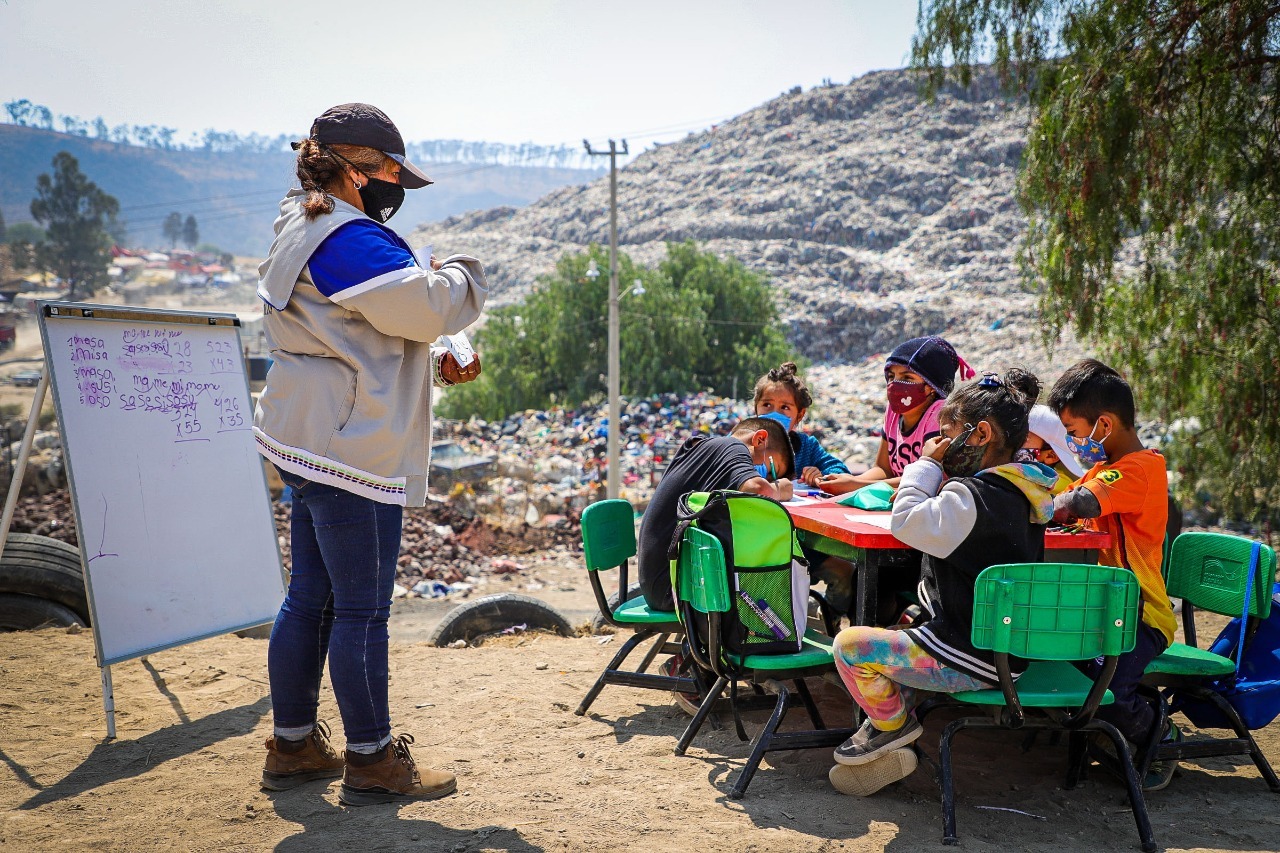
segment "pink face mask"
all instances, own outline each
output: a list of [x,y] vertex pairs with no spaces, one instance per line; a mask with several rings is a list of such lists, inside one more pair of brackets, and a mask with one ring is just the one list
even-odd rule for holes
[[896,414],[903,414],[918,407],[928,398],[928,386],[924,383],[913,383],[901,381],[893,381],[888,384],[887,389],[888,408]]

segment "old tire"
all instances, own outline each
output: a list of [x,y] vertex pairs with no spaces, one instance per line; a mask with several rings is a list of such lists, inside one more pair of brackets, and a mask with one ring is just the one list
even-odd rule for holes
[[516,625],[526,625],[528,630],[541,630],[553,632],[562,636],[574,636],[574,631],[567,619],[554,607],[538,599],[514,593],[503,593],[484,597],[460,605],[449,611],[428,638],[428,642],[443,648],[461,639],[470,643],[479,638],[495,634]]
[[[597,612],[591,623],[591,634],[600,634],[608,626],[612,627],[602,614]],[[642,595],[639,583],[629,584],[625,601],[629,601]],[[607,599],[608,604],[611,611],[615,610],[620,603],[618,591],[614,591]]]
[[73,611],[59,603],[34,596],[10,593],[0,593],[0,631],[19,630],[30,630],[48,627],[67,627],[73,625],[84,625],[86,621]]
[[80,619],[80,624],[89,625],[89,609],[79,549],[64,542],[44,536],[22,533],[10,533],[0,561],[0,592],[30,596],[54,602],[74,612]]

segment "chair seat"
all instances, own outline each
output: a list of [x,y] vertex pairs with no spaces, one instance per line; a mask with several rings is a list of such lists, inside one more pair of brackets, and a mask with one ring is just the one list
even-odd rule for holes
[[780,654],[752,654],[744,656],[726,652],[726,657],[733,666],[742,669],[752,669],[772,672],[797,670],[833,664],[832,638],[810,628],[806,632],[802,642],[802,648],[799,652]]
[[678,624],[677,614],[673,611],[653,610],[643,596],[638,596],[623,603],[613,611],[613,618],[620,623],[653,625],[658,624]]
[[[1054,661],[1038,661],[1031,663],[1014,684],[1019,700],[1024,707],[1055,708],[1071,708],[1083,705],[1093,684],[1091,680],[1068,662]],[[1005,704],[1003,691],[996,688],[976,691],[967,691],[951,694],[951,699],[970,704],[1000,706]],[[1100,704],[1111,704],[1114,700],[1112,691],[1106,690]]]
[[1229,659],[1205,650],[1181,643],[1175,642],[1147,666],[1144,675],[1148,676],[1155,675],[1204,677],[1216,677],[1228,675],[1235,671],[1235,663]]

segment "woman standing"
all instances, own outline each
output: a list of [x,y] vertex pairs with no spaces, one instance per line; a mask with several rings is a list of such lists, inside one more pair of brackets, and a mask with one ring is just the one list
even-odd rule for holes
[[[340,800],[349,805],[436,798],[455,791],[453,774],[415,767],[408,734],[392,738],[388,704],[388,621],[400,539],[403,507],[424,505],[430,452],[432,386],[472,380],[481,372],[478,359],[462,369],[451,356],[430,346],[440,335],[458,332],[477,319],[488,291],[480,261],[461,254],[422,265],[404,240],[384,224],[402,204],[405,192],[432,182],[406,158],[401,134],[385,114],[367,103],[332,107],[314,121],[309,137],[294,145],[301,188],[290,191],[281,203],[269,258],[261,265],[259,289],[273,364],[255,415],[254,433],[261,453],[277,466],[294,494],[291,525],[292,571],[288,592],[272,631],[268,657],[274,724],[262,779],[263,788],[281,791],[314,779],[343,777]],[[320,681],[326,657],[346,739],[345,757],[337,755],[317,714]]]

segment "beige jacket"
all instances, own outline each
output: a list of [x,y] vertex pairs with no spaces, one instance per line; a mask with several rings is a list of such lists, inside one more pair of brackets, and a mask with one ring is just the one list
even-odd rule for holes
[[259,295],[264,301],[264,327],[273,362],[255,414],[254,429],[260,452],[278,467],[312,481],[327,483],[384,503],[421,507],[425,502],[430,453],[433,364],[439,353],[430,346],[440,335],[459,332],[477,319],[488,293],[481,262],[464,254],[448,257],[438,272],[418,264],[326,296],[312,283],[306,265],[320,243],[340,225],[367,216],[338,199],[333,213],[308,222],[300,209],[305,193],[293,189],[282,202],[271,253],[260,267]]

